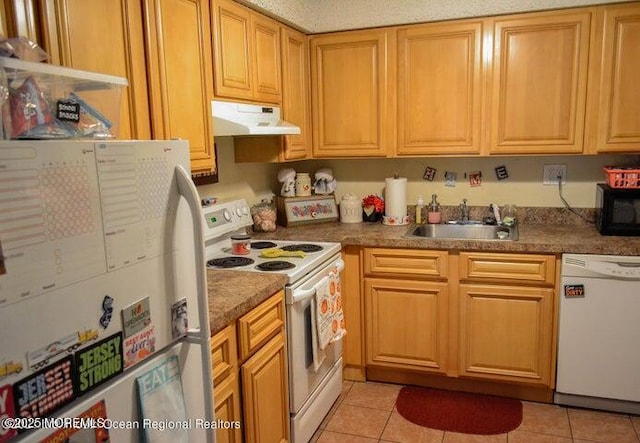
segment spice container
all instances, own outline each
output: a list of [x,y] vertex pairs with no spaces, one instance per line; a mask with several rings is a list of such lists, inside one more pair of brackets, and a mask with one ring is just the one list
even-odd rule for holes
[[235,255],[246,255],[250,253],[251,247],[250,236],[247,234],[241,234],[237,235],[231,235],[231,253]]
[[274,204],[263,199],[262,202],[251,207],[251,213],[254,224],[253,227],[253,232],[272,232],[276,230],[276,208]]

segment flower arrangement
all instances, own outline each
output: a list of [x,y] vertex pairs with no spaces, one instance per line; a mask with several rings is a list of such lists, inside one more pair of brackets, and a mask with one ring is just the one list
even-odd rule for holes
[[363,198],[362,202],[363,206],[363,220],[368,221],[376,222],[380,220],[384,211],[384,199],[377,195],[372,194],[367,196]]

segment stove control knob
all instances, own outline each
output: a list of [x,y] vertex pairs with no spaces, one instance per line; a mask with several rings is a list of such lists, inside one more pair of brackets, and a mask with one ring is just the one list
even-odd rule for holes
[[237,207],[236,209],[236,213],[238,217],[241,217],[242,215],[242,211],[240,207]]
[[230,221],[231,221],[231,212],[230,214],[229,210],[225,209],[223,212],[223,216],[225,220]]
[[249,215],[249,213],[250,211],[248,206],[243,206],[242,208],[242,212],[245,216]]

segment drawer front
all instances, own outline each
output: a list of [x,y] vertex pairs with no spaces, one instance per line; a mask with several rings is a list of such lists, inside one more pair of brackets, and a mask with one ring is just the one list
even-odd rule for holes
[[210,344],[214,386],[216,386],[222,381],[231,375],[237,366],[237,353],[236,332],[235,323],[227,327],[213,336]]
[[284,292],[280,291],[247,314],[238,320],[239,356],[243,361],[279,332],[284,327]]
[[487,281],[502,280],[508,280],[553,286],[555,279],[555,267],[556,259],[553,255],[515,254],[460,252],[459,276],[461,280]]
[[440,251],[413,249],[398,249],[366,248],[364,252],[364,271],[366,275],[408,275],[438,278],[447,278],[448,274],[448,255],[446,251]]

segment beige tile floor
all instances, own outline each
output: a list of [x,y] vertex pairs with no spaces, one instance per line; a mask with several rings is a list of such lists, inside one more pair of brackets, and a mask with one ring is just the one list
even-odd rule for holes
[[506,434],[488,436],[461,434],[426,428],[411,423],[398,414],[394,407],[396,398],[401,386],[389,384],[367,382],[363,383],[345,382],[342,393],[313,437],[311,441],[315,443],[372,443],[377,442],[422,443],[583,443],[591,442],[640,443],[640,417],[596,411],[561,407],[554,405],[529,402],[523,402],[523,421],[517,429]]

